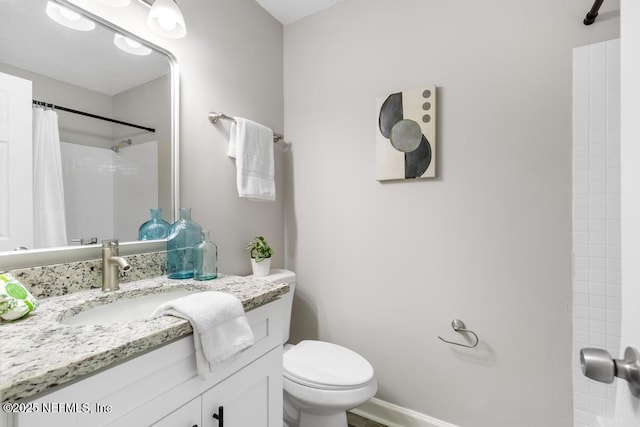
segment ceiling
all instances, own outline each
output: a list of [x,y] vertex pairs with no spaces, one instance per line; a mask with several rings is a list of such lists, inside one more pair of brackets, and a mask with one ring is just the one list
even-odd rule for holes
[[51,20],[46,13],[46,0],[0,0],[0,62],[109,95],[114,95],[170,73],[170,68],[167,58],[159,53],[143,56],[132,55],[117,48],[113,42],[114,32],[99,25],[93,31],[85,32],[69,29]]
[[343,1],[344,0],[256,0],[260,5],[279,21],[284,25],[291,23],[325,9]]

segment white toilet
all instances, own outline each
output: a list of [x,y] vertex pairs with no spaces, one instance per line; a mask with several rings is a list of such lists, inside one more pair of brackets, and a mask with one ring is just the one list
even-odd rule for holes
[[[284,426],[289,427],[347,427],[346,411],[364,403],[373,397],[377,390],[377,384],[371,364],[361,356],[353,351],[338,345],[320,341],[307,340],[295,345],[284,344],[283,361],[284,415]],[[292,289],[282,297],[287,301],[283,335],[283,343],[287,342],[289,338],[291,313],[296,277],[295,273],[285,270],[272,269],[269,275],[262,278],[267,280],[288,283]]]

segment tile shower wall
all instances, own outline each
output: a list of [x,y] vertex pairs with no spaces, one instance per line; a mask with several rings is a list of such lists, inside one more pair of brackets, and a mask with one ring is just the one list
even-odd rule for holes
[[99,241],[116,237],[124,241],[136,240],[139,225],[149,217],[149,208],[158,206],[158,143],[154,141],[123,147],[118,154],[109,149],[62,142],[61,147],[68,237],[70,241],[74,239],[96,237]]
[[615,402],[615,387],[589,380],[581,374],[578,351],[584,347],[604,348],[617,357],[620,345],[621,314],[620,209],[620,46],[619,39],[574,49],[573,162],[573,337],[574,427],[607,426],[612,418]]

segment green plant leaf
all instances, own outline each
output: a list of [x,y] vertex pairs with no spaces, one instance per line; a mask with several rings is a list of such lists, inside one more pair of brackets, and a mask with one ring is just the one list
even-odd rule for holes
[[269,246],[266,240],[263,236],[256,236],[253,241],[248,244],[245,249],[250,252],[250,257],[256,260],[256,262],[260,262],[267,258],[270,258],[273,254],[273,250]]

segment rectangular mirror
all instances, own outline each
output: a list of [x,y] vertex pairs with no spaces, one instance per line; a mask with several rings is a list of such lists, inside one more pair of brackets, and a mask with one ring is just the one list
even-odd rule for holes
[[[125,241],[137,241],[139,226],[150,218],[150,208],[161,208],[166,221],[173,222],[177,206],[177,66],[172,55],[95,16],[89,16],[67,1],[30,0],[0,2],[0,120],[0,196],[5,203],[0,208],[0,268],[10,268],[15,248],[24,248],[39,255],[57,258],[56,252],[75,253],[74,258],[88,258],[90,253],[74,246],[99,244],[101,240],[115,238]],[[56,14],[75,23],[83,17],[93,29],[76,30],[54,21]],[[57,116],[57,123],[41,122],[41,113],[53,110]]]

